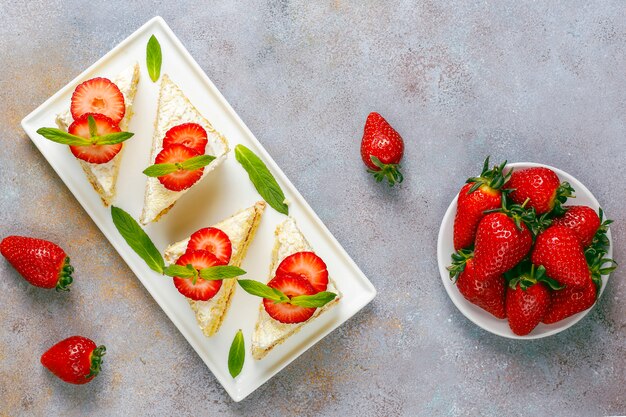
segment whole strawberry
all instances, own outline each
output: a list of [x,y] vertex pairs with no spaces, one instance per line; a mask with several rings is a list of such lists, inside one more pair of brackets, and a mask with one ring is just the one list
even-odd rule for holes
[[587,285],[587,281],[591,281],[590,271],[585,256],[584,252],[577,235],[567,227],[559,225],[552,225],[538,235],[535,244],[531,257],[531,262],[537,266],[542,265],[546,270],[547,275],[561,284],[567,287],[572,287],[581,288]]
[[496,275],[482,278],[477,276],[475,272],[473,256],[473,252],[466,250],[461,250],[452,255],[453,263],[449,268],[451,279],[456,279],[456,284],[459,291],[465,299],[490,313],[497,318],[502,319],[506,318],[505,307],[505,283],[502,275]]
[[91,340],[85,337],[79,336],[72,336],[57,343],[47,350],[41,357],[41,364],[58,377],[67,383],[78,384],[84,384],[90,381],[99,373],[103,355],[105,354],[106,350],[105,346],[98,346]]
[[591,208],[587,206],[566,206],[562,208],[566,211],[562,216],[553,219],[553,224],[556,224],[564,226],[572,230],[578,237],[583,247],[587,247],[591,244],[596,233],[601,225],[601,220],[597,213]]
[[494,276],[501,275],[514,267],[529,253],[532,243],[532,235],[525,223],[502,212],[494,212],[486,215],[479,223],[476,235],[474,263],[479,279]]
[[505,188],[511,190],[509,196],[512,201],[518,204],[523,204],[528,199],[526,207],[535,209],[535,213],[539,215],[553,211],[557,215],[562,214],[563,210],[561,204],[565,202],[568,197],[572,197],[574,191],[570,184],[566,182],[561,183],[555,172],[550,169],[543,167],[534,167],[516,171],[512,174]]
[[506,165],[506,161],[500,165],[489,169],[489,156],[484,161],[483,169],[480,176],[469,178],[459,193],[457,200],[457,210],[455,215],[453,237],[455,250],[466,248],[474,244],[475,237],[477,228],[480,221],[484,216],[484,211],[500,208],[502,201],[500,188],[507,182],[509,174],[503,174],[503,170]]
[[582,287],[566,287],[565,289],[553,292],[551,298],[551,307],[541,321],[547,324],[552,324],[592,307],[595,302],[597,293],[596,286],[591,279],[586,281]]
[[15,236],[7,236],[0,244],[0,252],[22,276],[30,283],[35,286],[48,289],[55,288],[59,291],[67,291],[73,280],[71,275],[74,269],[70,264],[70,260],[62,248],[55,244],[45,240],[27,237]]
[[510,280],[506,295],[506,312],[511,330],[516,334],[521,336],[529,334],[542,320],[549,309],[551,302],[551,295],[549,289],[542,281],[545,276],[545,270],[542,266],[536,269],[533,265],[530,269]]
[[379,113],[373,112],[368,115],[364,129],[364,133],[361,144],[361,156],[363,161],[368,168],[368,172],[374,175],[377,182],[387,179],[390,186],[402,182],[403,177],[400,171],[400,162],[403,156],[404,148],[404,143],[402,138]]

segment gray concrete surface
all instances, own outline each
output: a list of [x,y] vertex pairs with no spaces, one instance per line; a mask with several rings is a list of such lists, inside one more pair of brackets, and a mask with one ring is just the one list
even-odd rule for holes
[[[179,415],[466,416],[594,416],[626,414],[626,268],[614,274],[598,307],[576,326],[557,336],[533,342],[510,341],[480,330],[461,315],[447,297],[437,272],[435,240],[442,215],[465,177],[476,172],[487,153],[499,160],[544,162],[572,173],[592,190],[614,220],[615,253],[619,262],[625,249],[626,73],[626,4],[620,1],[478,2],[434,1],[308,1],[184,2],[112,1],[104,4],[52,1],[0,2],[0,234],[38,235],[64,244],[81,275],[80,289],[67,295],[46,292],[27,286],[5,262],[0,262],[0,416],[41,415]],[[18,122],[29,112],[155,14],[163,16],[187,48],[378,289],[380,295],[367,309],[329,336],[243,402],[235,405],[116,253],[21,130]],[[372,182],[360,162],[359,145],[365,116],[373,109],[383,114],[406,139],[405,182],[395,190]],[[86,386],[68,386],[41,368],[37,358],[47,346],[70,333],[83,333],[110,345],[102,375]]]

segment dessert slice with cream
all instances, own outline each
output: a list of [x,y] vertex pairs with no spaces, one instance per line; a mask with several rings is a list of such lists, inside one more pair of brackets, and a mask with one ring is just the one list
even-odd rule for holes
[[144,225],[157,220],[171,209],[178,199],[200,180],[224,161],[229,150],[227,139],[214,129],[212,125],[196,108],[177,85],[166,74],[162,76],[152,144],[151,159],[153,165],[143,172],[148,176],[145,190],[144,205],[140,220]]
[[[133,105],[139,79],[139,66],[136,62],[121,72],[111,80],[104,78],[93,78],[82,83],[74,90],[70,109],[56,116],[56,123],[59,129],[84,138],[91,138],[93,133],[102,135],[126,131],[133,114]],[[123,143],[86,146],[70,146],[70,150],[79,160],[81,166],[91,184],[98,193],[106,207],[110,204],[115,196],[117,179],[122,158],[123,148]],[[89,115],[94,120],[97,127],[95,131],[89,129]]]
[[[275,240],[270,269],[270,280],[267,285],[254,282],[256,289],[249,285],[250,281],[239,280],[242,287],[250,293],[263,297],[258,318],[252,338],[252,356],[258,360],[263,358],[275,347],[297,332],[305,325],[336,304],[339,300],[341,295],[334,282],[329,276],[325,262],[314,253],[312,248],[297,226],[295,220],[290,217],[276,227]],[[259,292],[258,287],[266,287]]]
[[[165,250],[164,257],[166,262],[183,266],[190,264],[197,269],[208,268],[213,266],[222,265],[240,266],[254,237],[266,205],[264,201],[257,203],[210,227],[198,230],[187,239],[171,245]],[[223,321],[230,304],[236,285],[236,279],[230,279],[207,281],[199,278],[195,283],[191,279],[174,278],[175,284],[181,293],[187,296],[190,305],[196,316],[197,321],[204,334],[209,337],[217,332]],[[209,252],[210,256],[203,252]]]

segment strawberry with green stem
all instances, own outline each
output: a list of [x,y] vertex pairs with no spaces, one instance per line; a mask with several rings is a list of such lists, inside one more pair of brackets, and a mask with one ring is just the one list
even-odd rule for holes
[[549,310],[551,302],[551,296],[550,289],[557,290],[564,288],[559,283],[549,278],[545,274],[545,270],[542,266],[537,267],[526,261],[519,264],[514,270],[509,272],[506,276],[512,276],[508,282],[505,305],[510,329],[517,335],[523,336],[528,334],[538,325]]
[[483,169],[479,177],[470,177],[459,193],[457,200],[457,209],[454,222],[453,237],[455,250],[471,247],[474,243],[477,228],[480,221],[484,216],[485,211],[499,208],[502,204],[501,189],[508,179],[512,171],[506,174],[503,172],[507,162],[505,161],[501,164],[489,169],[489,156],[484,161]]
[[502,195],[502,205],[501,209],[488,210],[486,215],[480,222],[477,230],[475,242],[474,258],[476,273],[480,279],[504,274],[524,259],[531,250],[533,237],[531,231],[537,228],[537,220],[533,210],[525,209],[524,205],[514,205],[508,206],[506,196]]
[[380,114],[373,112],[368,115],[361,144],[361,154],[362,160],[368,168],[368,172],[372,174],[378,183],[386,179],[390,186],[392,186],[403,181],[403,176],[400,171],[400,162],[403,156],[404,150],[404,143],[402,138]]
[[495,275],[484,277],[480,277],[475,273],[475,269],[473,255],[473,251],[465,249],[461,249],[452,255],[452,265],[447,268],[450,274],[450,279],[454,281],[459,291],[467,301],[485,310],[497,318],[502,319],[506,318],[505,305],[505,283],[502,275]]
[[600,208],[600,214],[596,213],[591,207],[585,206],[564,206],[563,209],[566,212],[561,216],[554,218],[552,224],[558,224],[569,228],[577,235],[581,243],[584,248],[588,247],[592,242],[598,230],[601,226],[607,227],[610,222],[604,226],[600,218],[602,213]]
[[547,213],[552,213],[555,215],[560,215],[564,213],[562,205],[569,198],[574,197],[574,190],[568,182],[561,182],[556,173],[549,168],[541,167],[533,167],[513,172],[505,188],[510,191],[509,195],[512,201],[520,205],[528,199],[528,207],[535,209],[536,214],[541,215]]
[[584,287],[590,279],[590,273],[585,256],[583,248],[577,235],[570,229],[562,225],[554,224],[543,231],[537,236],[531,257],[532,263],[538,266],[542,265],[545,267],[547,275],[559,282],[567,287]]
[[89,382],[99,374],[102,362],[102,357],[106,352],[105,345],[98,346],[91,340],[85,337],[79,336],[72,336],[61,341],[52,346],[42,355],[40,360],[43,366],[45,367],[62,380],[68,383],[75,384],[84,384]]
[[54,288],[58,291],[68,291],[73,281],[72,274],[74,270],[70,263],[70,259],[62,248],[52,242],[40,239],[18,236],[7,236],[0,244],[0,252],[27,282],[35,286],[48,289]]

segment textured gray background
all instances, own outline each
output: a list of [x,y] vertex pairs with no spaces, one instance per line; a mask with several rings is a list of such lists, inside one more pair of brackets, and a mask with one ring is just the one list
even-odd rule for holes
[[[615,251],[618,262],[625,247],[626,75],[626,4],[620,1],[481,2],[423,1],[324,2],[259,0],[243,2],[110,2],[105,6],[78,2],[41,1],[0,3],[0,235],[19,234],[41,236],[64,244],[80,274],[80,285],[68,295],[42,291],[26,284],[4,261],[0,263],[0,415],[278,415],[357,415],[364,416],[427,415],[601,415],[626,413],[626,269],[614,273],[600,304],[581,323],[557,336],[533,342],[511,341],[486,333],[465,319],[448,299],[437,272],[435,243],[441,217],[465,177],[477,172],[483,157],[547,163],[569,172],[588,185],[614,220]],[[380,292],[372,304],[240,404],[233,403],[195,353],[132,274],[20,129],[21,118],[154,15],[161,15]],[[394,190],[374,183],[365,172],[358,155],[365,115],[374,110],[382,113],[406,140],[405,182]],[[55,341],[74,332],[87,335],[109,346],[103,373],[88,385],[79,387],[62,384],[39,365],[39,354]]]

